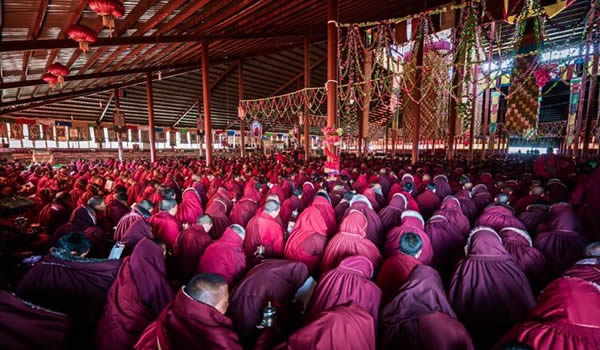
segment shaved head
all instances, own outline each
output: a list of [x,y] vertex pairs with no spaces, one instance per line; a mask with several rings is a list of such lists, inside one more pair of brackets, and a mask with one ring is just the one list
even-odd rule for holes
[[585,249],[585,256],[588,257],[600,257],[600,242],[596,242],[589,244]]
[[185,293],[198,302],[211,306],[225,315],[227,308],[229,295],[227,281],[222,276],[215,274],[199,274],[194,277],[184,288]]
[[542,186],[536,185],[531,188],[531,193],[532,195],[536,195],[540,196],[544,194],[544,188]]

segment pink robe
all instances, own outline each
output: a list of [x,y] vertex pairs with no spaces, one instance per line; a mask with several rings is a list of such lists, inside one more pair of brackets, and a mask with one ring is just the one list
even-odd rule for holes
[[292,196],[284,201],[281,207],[280,216],[285,228],[290,220],[294,211],[300,214],[304,208],[304,206],[300,198],[296,197],[297,196]]
[[362,256],[351,256],[342,260],[339,266],[322,276],[311,298],[307,313],[307,318],[311,320],[316,318],[320,313],[335,306],[345,304],[350,301],[354,302],[370,314],[375,322],[376,330],[382,293],[378,286],[370,280],[373,274],[373,266],[370,260]]
[[381,220],[375,211],[372,209],[365,202],[359,201],[352,204],[346,211],[342,220],[342,221],[353,211],[357,211],[361,213],[366,217],[368,224],[366,227],[366,237],[378,247],[380,246],[383,241],[383,234],[384,234],[382,225]]
[[531,310],[528,320],[512,328],[504,338],[503,343],[517,341],[527,345],[536,350],[558,350],[600,349],[600,294],[597,287],[586,281],[576,278],[559,278],[548,285],[539,297],[537,305]]
[[206,213],[212,218],[213,225],[209,233],[212,239],[215,240],[219,239],[225,231],[231,224],[227,213],[228,211],[228,202],[219,198],[213,198],[209,203],[206,209]]
[[176,296],[174,301],[166,307],[157,319],[147,327],[134,347],[135,350],[161,350],[194,349],[221,350],[221,349],[242,350],[238,336],[234,330],[230,319],[211,306],[194,300],[181,289]]
[[207,273],[218,274],[224,277],[227,281],[231,289],[242,276],[246,269],[246,256],[243,250],[243,239],[231,228],[228,227],[220,239],[212,243],[207,247],[199,260],[197,270],[198,273]]
[[264,211],[259,215],[254,217],[248,224],[244,246],[244,250],[247,257],[252,257],[258,246],[261,245],[265,247],[264,257],[269,258],[275,258],[283,256],[284,240],[284,235],[281,227],[274,218]]
[[501,205],[493,205],[486,208],[481,215],[474,226],[484,226],[493,228],[494,230],[498,232],[503,229],[509,227],[513,227],[521,229],[526,231],[526,227],[518,219],[515,215],[511,208],[506,207]]
[[401,216],[404,211],[408,209],[408,200],[406,196],[401,193],[396,193],[391,199],[387,207],[383,208],[378,214],[381,220],[383,232],[387,232],[392,228],[401,224]]
[[175,217],[167,212],[163,212],[156,214],[151,217],[150,222],[152,227],[153,237],[160,240],[166,244],[171,249],[174,245],[176,240],[179,233],[180,228],[180,224]]
[[445,198],[442,202],[440,209],[435,212],[434,215],[439,215],[443,216],[456,227],[458,231],[462,236],[466,238],[469,234],[471,227],[469,220],[463,212],[461,207],[461,203],[455,196],[450,196]]
[[564,273],[564,276],[574,277],[582,279],[600,285],[600,258],[588,258],[580,260],[576,263]]

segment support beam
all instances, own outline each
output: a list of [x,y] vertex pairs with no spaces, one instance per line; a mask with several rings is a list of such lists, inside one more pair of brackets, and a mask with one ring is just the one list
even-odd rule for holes
[[587,107],[586,112],[586,124],[583,142],[582,160],[589,160],[589,145],[591,136],[592,128],[592,120],[597,113],[598,107],[597,95],[596,91],[598,76],[599,52],[597,46],[599,45],[594,45],[594,49],[592,63],[592,68],[589,87],[588,91],[589,91]]
[[[311,83],[311,73],[310,56],[311,40],[310,36],[306,36],[304,40],[304,73],[303,71],[304,79],[304,88],[309,88]],[[304,107],[303,120],[304,128],[303,132],[304,136],[305,160],[307,163],[310,158],[311,153],[309,129],[310,127],[309,109],[307,104],[305,103]],[[297,131],[300,133],[300,130]]]
[[[291,85],[297,80],[302,78],[305,75],[306,67],[305,70],[287,81],[275,90],[268,95],[271,96],[276,96]],[[325,55],[318,60],[310,66],[310,71],[314,70],[315,69],[320,65],[324,63],[327,59],[327,56]]]
[[424,47],[425,43],[424,39],[425,35],[425,24],[422,20],[419,26],[421,27],[420,32],[419,45],[416,60],[416,65],[415,92],[414,101],[420,101],[416,103],[417,110],[416,117],[414,121],[412,145],[412,163],[413,165],[417,163],[419,159],[419,147],[420,131],[421,109],[421,96],[422,92],[421,90],[422,86],[423,65]]
[[197,112],[197,118],[196,122],[197,126],[198,139],[199,153],[199,157],[201,158],[203,157],[202,140],[198,132],[201,131],[200,124],[201,126],[202,119],[201,121],[202,116],[201,105],[201,97],[198,97],[197,102],[196,100]]
[[109,97],[109,98],[107,101],[106,105],[103,110],[97,121],[98,125],[102,121],[115,95],[114,91]]
[[[115,134],[117,134],[118,156],[119,160],[121,163],[123,160],[123,148],[121,136],[121,132],[119,131]],[[119,89],[115,89],[112,95],[114,96],[115,104],[115,110],[118,111],[120,110],[120,104]]]
[[206,162],[207,166],[210,166],[212,162],[212,130],[211,125],[210,102],[210,90],[208,82],[209,76],[208,43],[209,42],[205,41],[202,44],[202,85],[203,95],[204,117],[204,128],[206,140]]
[[155,136],[154,119],[153,102],[152,79],[152,73],[147,71],[146,76],[146,85],[148,117],[149,132],[150,152],[150,159],[153,163],[156,159],[156,151]]
[[[327,126],[330,128],[336,128],[337,112],[337,94],[338,90],[337,63],[337,42],[338,30],[337,26],[338,14],[338,0],[328,0],[327,47],[327,80],[326,84],[327,92]],[[336,153],[335,146],[329,145],[329,152]],[[331,157],[327,157],[329,162],[332,161]]]
[[[110,38],[98,38],[94,43],[90,43],[88,47],[125,46],[155,44],[172,43],[180,43],[214,41],[260,39],[265,39],[287,37],[302,37],[304,33],[295,31],[291,32],[287,31],[283,31],[271,30],[272,31],[261,33],[216,34],[171,35],[155,36],[154,35],[144,36],[133,36]],[[0,42],[0,52],[8,52],[36,50],[50,50],[70,48],[78,48],[78,43],[69,39],[53,39],[51,40],[20,40]]]
[[[244,96],[243,71],[243,65],[241,61],[238,64],[238,97],[239,101],[243,100]],[[244,136],[245,130],[244,120],[242,117],[240,120],[240,140],[241,156],[245,158],[245,134]],[[234,138],[235,141],[235,135]]]

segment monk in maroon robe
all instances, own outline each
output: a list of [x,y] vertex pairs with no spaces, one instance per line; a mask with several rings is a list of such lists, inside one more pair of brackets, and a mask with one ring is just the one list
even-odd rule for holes
[[433,180],[433,182],[436,186],[436,195],[442,200],[448,196],[452,195],[453,193],[447,177],[444,175],[439,174],[441,175],[436,175]]
[[466,238],[469,234],[471,228],[469,219],[464,214],[461,207],[461,203],[457,197],[451,196],[447,196],[443,200],[439,210],[437,210],[433,215],[439,215],[443,216],[456,227],[456,228],[461,235]]
[[115,282],[108,292],[108,300],[103,314],[99,320],[96,335],[96,342],[98,350],[110,349],[121,350],[131,349],[134,345],[143,331],[161,312],[174,298],[175,294],[168,282],[165,262],[163,252],[164,247],[151,240],[144,238],[136,245],[131,256],[125,258],[120,268]]
[[106,296],[108,291],[115,279],[120,265],[120,260],[96,259],[89,259],[85,258],[93,244],[80,233],[74,233],[63,236],[57,243],[53,250],[39,263],[33,266],[26,274],[19,284],[16,290],[16,295],[25,300],[56,311],[66,313],[73,321],[75,342],[82,347],[92,341],[96,322],[101,313],[106,301]]
[[516,341],[529,346],[536,350],[551,350],[558,349],[565,350],[596,349],[600,348],[600,292],[597,286],[587,281],[576,278],[559,278],[548,285],[539,297],[537,305],[531,311],[527,321],[512,328],[501,342],[505,343]]
[[130,212],[131,209],[127,206],[128,199],[126,193],[122,192],[114,194],[113,199],[109,202],[106,208],[106,216],[110,225],[110,229],[116,227],[121,218]]
[[469,331],[477,348],[487,349],[497,342],[508,329],[513,325],[524,320],[528,312],[535,304],[535,299],[526,276],[518,266],[513,262],[512,258],[502,245],[501,239],[493,229],[484,227],[478,227],[472,231],[467,243],[466,250],[468,254],[457,266],[451,282],[449,299],[459,318]]
[[214,241],[215,240],[219,239],[225,231],[231,224],[228,215],[228,209],[231,202],[223,199],[220,197],[214,198],[209,201],[205,213],[211,217],[213,225],[211,230],[209,233]]
[[5,291],[0,291],[0,342],[3,348],[14,350],[44,349],[51,350],[64,350],[68,345],[68,337],[71,332],[71,323],[67,315],[45,309],[27,302]]
[[174,245],[180,230],[180,224],[176,218],[177,205],[174,199],[166,199],[160,201],[160,212],[152,216],[150,223],[152,227],[153,237],[160,240],[166,244],[168,248],[172,248]]
[[302,195],[301,189],[295,189],[292,196],[286,199],[283,202],[280,213],[280,217],[285,227],[287,227],[289,221],[295,221],[298,216],[304,209],[304,205],[301,199]]
[[59,227],[68,222],[71,215],[72,209],[69,204],[71,200],[70,195],[66,192],[59,192],[56,196],[53,202],[46,205],[39,213],[39,224],[45,228],[48,235],[52,236]]
[[275,258],[283,256],[284,240],[284,234],[282,228],[275,219],[279,214],[280,208],[279,203],[273,200],[269,200],[265,205],[263,212],[251,219],[248,224],[244,246],[244,250],[247,257],[251,257],[255,255],[259,246],[262,246],[264,251],[261,255],[267,258]]
[[546,267],[546,260],[542,252],[533,247],[533,241],[527,232],[517,228],[509,227],[500,231],[499,234],[502,239],[504,248],[510,253],[516,263],[526,275],[534,291],[539,291],[545,286],[548,281],[548,275]]
[[384,247],[385,256],[393,256],[400,248],[401,237],[406,233],[413,233],[418,235],[422,243],[422,250],[420,254],[417,258],[422,264],[431,264],[433,257],[433,250],[430,239],[424,230],[424,221],[420,214],[409,209],[402,214],[402,225],[392,229],[388,233]]
[[209,233],[212,227],[212,219],[207,215],[202,215],[197,218],[197,222],[180,232],[173,247],[173,251],[177,265],[177,270],[181,281],[189,281],[193,276],[197,274],[197,268],[199,261],[205,250],[212,241]]
[[378,214],[381,220],[383,232],[388,232],[392,228],[401,225],[401,216],[404,211],[408,209],[408,199],[404,194],[400,193],[395,193],[392,197],[388,206],[382,209]]
[[224,315],[227,310],[227,302],[229,294],[226,281],[218,275],[202,274],[197,276],[178,292],[174,301],[165,308],[156,320],[147,327],[133,349],[138,350],[165,350],[188,349],[203,349],[216,350],[221,349],[242,350],[238,336],[234,330],[230,319]]
[[538,226],[542,224],[547,218],[549,206],[542,204],[533,204],[526,207],[525,211],[520,213],[518,217],[521,222],[523,223],[526,228],[527,232],[534,236],[538,233],[537,230]]
[[581,279],[600,285],[600,257],[588,257],[577,262],[571,267],[566,271],[564,272],[564,276],[580,278]]
[[417,196],[416,200],[418,204],[424,219],[428,219],[432,216],[434,212],[440,208],[441,204],[441,200],[436,193],[437,189],[435,184],[429,184],[423,192]]
[[322,350],[376,350],[376,334],[374,326],[374,321],[367,311],[364,310],[359,306],[351,302],[346,305],[342,305],[334,307],[322,313],[313,321],[290,336],[286,343],[282,344],[275,349],[278,350],[303,350],[307,349]]
[[485,208],[492,203],[493,199],[489,191],[488,187],[484,184],[477,184],[471,191],[471,198],[481,212]]
[[284,260],[266,260],[251,269],[235,288],[232,293],[229,305],[228,315],[232,318],[234,325],[244,344],[251,347],[254,343],[258,335],[257,328],[262,318],[263,311],[269,300],[277,309],[278,326],[285,328],[299,316],[292,312],[291,304],[296,292],[304,283],[308,276],[308,270],[303,263]]
[[380,304],[382,295],[381,291],[377,285],[371,281],[373,273],[373,266],[370,260],[362,256],[352,256],[344,259],[337,268],[331,270],[322,277],[312,295],[306,316],[308,320],[313,320],[322,312],[335,306],[345,304],[350,301],[355,303],[370,314],[375,322],[375,327],[377,330],[377,324]]
[[235,204],[230,212],[229,217],[231,224],[236,224],[241,226],[245,228],[250,220],[255,214],[258,209],[258,202],[256,199],[245,196]]
[[321,267],[321,272],[326,272],[337,267],[345,257],[358,255],[367,257],[372,263],[376,270],[381,262],[381,255],[378,248],[366,237],[366,232],[368,224],[367,219],[361,212],[352,209],[342,222],[338,233],[330,240],[326,247],[323,257]]
[[313,199],[316,194],[317,190],[311,182],[307,181],[302,185],[302,188],[303,193],[302,200],[305,207],[308,207],[311,203]]
[[210,274],[217,274],[222,276],[227,282],[231,289],[241,277],[246,270],[246,256],[243,249],[243,244],[245,237],[245,230],[240,225],[232,224],[225,232],[220,239],[212,243],[207,247],[199,260],[197,268],[197,273]]
[[182,224],[186,223],[189,225],[194,225],[198,219],[203,213],[202,201],[197,191],[193,188],[189,188],[184,190],[182,196],[182,202],[178,206],[176,217],[178,221]]
[[350,203],[350,207],[346,209],[346,211],[344,214],[344,218],[348,216],[351,211],[357,211],[363,214],[363,216],[367,219],[366,234],[368,239],[372,242],[378,247],[382,244],[383,240],[383,229],[382,225],[381,220],[377,214],[373,209],[371,204],[365,196],[361,195],[357,195],[352,198]]
[[407,282],[403,284],[394,297],[382,310],[382,347],[386,349],[398,348],[414,350],[475,350],[470,337],[463,325],[456,320],[456,316],[446,297],[441,279],[435,270],[425,265],[420,265],[415,267],[409,276]]
[[433,255],[432,266],[436,268],[440,273],[444,282],[448,282],[454,270],[454,267],[464,255],[464,247],[466,240],[459,230],[459,227],[456,225],[445,216],[436,214],[428,220],[424,230],[430,239],[433,251]]
[[114,241],[124,245],[124,249],[123,254],[128,255],[142,238],[152,238],[152,228],[149,221],[151,216],[149,211],[143,206],[147,205],[149,209],[150,202],[146,201],[140,204],[136,204],[130,213],[124,216],[117,225],[114,235]]
[[541,233],[536,236],[533,242],[533,246],[542,252],[546,258],[547,266],[553,277],[557,277],[583,256],[583,252],[588,242],[585,237],[576,232],[569,230],[560,230],[549,231]]
[[484,226],[493,228],[495,231],[499,231],[505,228],[510,227],[515,227],[526,231],[526,227],[518,219],[515,215],[513,209],[505,205],[499,204],[493,204],[495,205],[488,206],[483,212],[477,221],[475,226]]

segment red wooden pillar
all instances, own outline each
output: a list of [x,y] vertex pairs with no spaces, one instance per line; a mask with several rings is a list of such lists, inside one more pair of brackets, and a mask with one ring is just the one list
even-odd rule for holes
[[[327,92],[327,127],[335,129],[336,127],[337,111],[337,92],[338,87],[337,66],[337,32],[338,4],[338,0],[328,0],[327,49],[327,80],[326,84]],[[335,146],[329,145],[328,147],[330,152],[335,152]],[[331,157],[328,157],[327,161],[332,162]]]
[[[309,88],[311,81],[310,56],[311,39],[309,35],[304,38],[304,88]],[[309,113],[309,109],[307,104],[305,104],[304,109],[303,117],[304,131],[304,137],[305,159],[307,162],[310,157],[311,151],[309,131],[310,124]],[[300,133],[300,130],[297,131]]]
[[146,89],[147,97],[148,115],[149,131],[150,153],[150,159],[153,163],[156,159],[155,129],[154,127],[153,104],[152,79],[152,73],[147,71],[146,76]]
[[424,39],[425,35],[424,30],[425,23],[421,22],[420,24],[421,30],[419,41],[419,45],[417,54],[416,63],[417,68],[415,82],[415,100],[420,102],[415,104],[417,111],[413,129],[412,157],[412,164],[416,164],[419,159],[419,140],[420,130],[421,108],[420,99],[421,101],[421,93],[422,71],[424,51]]
[[[243,66],[241,61],[240,60],[238,67],[238,79],[239,97],[239,101],[243,100],[244,93],[243,88],[244,88],[243,83]],[[244,136],[245,130],[244,120],[242,117],[240,120],[240,134],[241,152],[241,156],[245,158],[245,134]]]
[[[121,136],[120,130],[117,134],[118,155],[118,157],[119,161],[123,161],[123,148]],[[119,89],[114,89],[114,93],[115,105],[116,110],[120,110],[120,104]]]
[[208,56],[208,42],[203,40],[202,45],[202,54],[201,59],[202,63],[202,88],[203,92],[204,112],[204,127],[206,142],[206,160],[207,166],[210,166],[212,162],[212,134],[211,123],[210,100],[209,76],[208,71],[209,67]]

